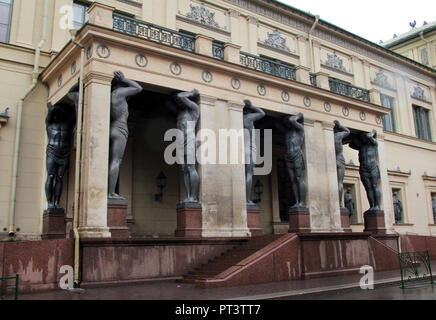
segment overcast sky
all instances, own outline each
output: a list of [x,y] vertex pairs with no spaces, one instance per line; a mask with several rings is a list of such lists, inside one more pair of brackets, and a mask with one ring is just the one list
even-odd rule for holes
[[278,0],[278,1],[304,11],[309,12],[314,15],[319,14],[320,18],[357,35],[377,43],[381,40],[385,41],[392,38],[394,33],[398,35],[410,31],[409,22],[416,20],[416,27],[422,26],[424,21],[431,22],[436,20],[436,0],[363,0],[359,1],[353,0]]

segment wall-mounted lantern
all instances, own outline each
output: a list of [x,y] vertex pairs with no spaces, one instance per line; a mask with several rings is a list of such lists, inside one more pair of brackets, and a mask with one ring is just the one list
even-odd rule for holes
[[160,190],[160,192],[159,194],[155,194],[155,201],[159,201],[162,202],[163,196],[163,190],[166,186],[167,181],[167,177],[165,175],[163,171],[162,170],[156,179],[157,186]]
[[261,196],[263,193],[263,185],[260,180],[257,180],[256,184],[255,185],[254,190],[258,197],[259,198],[253,201],[255,203],[260,203],[261,201]]
[[7,123],[10,117],[9,116],[9,106],[8,109],[7,107],[3,113],[0,113],[0,128],[5,124]]

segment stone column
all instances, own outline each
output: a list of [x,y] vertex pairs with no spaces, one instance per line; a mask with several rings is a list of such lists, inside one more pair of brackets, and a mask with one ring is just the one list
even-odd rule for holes
[[310,71],[310,64],[308,56],[307,42],[307,38],[305,36],[299,35],[298,37],[297,35],[298,52],[300,59],[300,64],[301,66],[309,68]]
[[[19,16],[18,20],[21,22],[27,22],[25,23],[17,23],[17,27],[16,42],[18,44],[29,48],[33,48],[33,36],[35,31],[33,27],[35,18],[37,3],[36,1],[30,1],[22,0],[19,2],[15,3],[14,9],[19,5]],[[55,27],[58,28],[58,26]]]
[[326,168],[325,173],[327,176],[327,181],[326,200],[328,200],[328,206],[330,214],[330,230],[333,231],[339,232],[343,231],[341,227],[341,217],[339,196],[337,175],[336,156],[334,136],[334,122],[323,122],[322,127],[324,136],[325,150],[325,166]]
[[371,87],[365,87],[364,74],[362,64],[360,59],[356,56],[351,56],[352,64],[352,68],[354,76],[354,84],[359,87],[367,89]]
[[[394,74],[394,80],[396,85],[397,91],[397,98],[395,104],[395,111],[397,115],[396,119],[398,119],[397,128],[398,132],[399,132],[413,136],[415,136],[414,130],[414,125],[413,118],[411,101],[410,96],[402,76],[398,74]],[[406,106],[402,109],[401,106]]]
[[[224,197],[222,183],[223,175],[217,175],[218,164],[198,164],[198,171],[200,178],[200,190],[199,199],[202,206],[202,237],[208,237],[231,236],[230,206],[226,206],[226,210],[221,210],[224,205],[228,205],[229,200],[228,196],[223,202]],[[211,130],[218,136],[216,119],[217,107],[217,100],[215,97],[200,95],[200,117],[198,127],[199,130]]]
[[242,45],[241,40],[240,16],[240,15],[239,11],[238,11],[231,9],[228,12],[230,19],[230,27],[231,39],[231,43],[236,44],[240,46]]
[[314,72],[317,73],[321,71],[321,44],[317,41],[312,40],[313,46],[313,64]]
[[271,191],[272,213],[273,218],[272,216],[273,222],[272,220],[273,228],[273,233],[276,234],[282,233],[287,231],[282,231],[280,227],[281,223],[280,212],[279,200],[280,202],[279,195],[279,191],[277,171],[277,158],[273,156],[273,160],[271,176]]
[[[250,234],[247,223],[246,189],[245,164],[240,162],[237,164],[231,164],[231,168],[232,208],[233,218],[232,237],[240,237],[249,236]],[[229,129],[244,130],[243,113],[244,104],[238,102],[228,101],[229,125]],[[237,154],[239,155],[244,153],[244,142],[242,138],[242,143],[238,143],[238,147]]]
[[109,74],[97,73],[89,73],[84,80],[85,84],[84,117],[83,128],[84,132],[82,150],[82,158],[81,189],[82,197],[80,209],[79,230],[80,236],[85,238],[94,237],[111,237],[107,223],[108,167],[109,151],[110,114],[111,92],[111,81],[113,76]]
[[[70,39],[71,37],[68,30],[60,29],[58,25],[62,18],[63,20],[63,16],[61,12],[61,8],[67,5],[71,5],[71,0],[59,0],[54,2],[53,25],[51,37],[51,50],[55,52],[59,52],[63,47]],[[32,3],[36,3],[34,0]]]
[[364,84],[364,88],[371,88],[370,68],[370,64],[368,61],[364,60],[363,61],[363,66]]
[[195,53],[202,55],[210,56],[211,58],[212,54],[212,42],[213,38],[203,35],[199,34],[196,36],[195,47]]
[[89,16],[89,23],[92,24],[111,29],[113,28],[113,12],[116,8],[97,2],[93,2],[89,8],[88,10]]
[[257,47],[258,35],[258,19],[254,17],[250,16],[247,17],[248,29],[248,51],[252,54],[257,55],[258,53]]
[[307,203],[310,212],[311,228],[311,232],[329,232],[334,231],[339,232],[343,231],[341,227],[341,222],[338,191],[336,165],[336,156],[334,146],[334,142],[333,123],[320,122],[305,118],[304,126],[305,128],[305,155],[306,159]]

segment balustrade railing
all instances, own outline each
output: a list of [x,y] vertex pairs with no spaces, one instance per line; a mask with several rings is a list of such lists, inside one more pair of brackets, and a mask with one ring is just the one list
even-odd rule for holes
[[212,49],[213,57],[220,60],[224,60],[224,45],[220,43],[214,42],[212,42]]
[[277,76],[283,78],[296,81],[296,71],[295,67],[281,63],[282,62],[275,61],[260,57],[256,56],[243,52],[241,52],[240,57],[240,61],[241,65],[249,68]]
[[342,81],[334,78],[329,78],[330,91],[346,96],[368,102],[370,102],[370,95],[369,90],[363,89]]
[[182,33],[142,21],[127,17],[114,13],[113,16],[113,29],[117,31],[132,35],[149,40],[157,42],[174,47],[193,52],[195,49],[195,40],[194,36],[185,34]]

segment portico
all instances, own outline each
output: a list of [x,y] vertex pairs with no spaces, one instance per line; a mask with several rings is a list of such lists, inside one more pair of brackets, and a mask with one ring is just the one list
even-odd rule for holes
[[[392,226],[391,215],[392,207],[384,158],[383,129],[380,118],[389,111],[378,104],[350,98],[326,90],[323,74],[319,74],[320,87],[267,74],[239,65],[239,46],[229,43],[224,46],[224,60],[214,58],[210,49],[213,39],[206,37],[192,38],[174,31],[155,29],[162,39],[173,39],[169,41],[158,41],[137,36],[125,21],[114,20],[113,8],[95,2],[90,9],[90,23],[84,26],[76,36],[77,41],[87,49],[84,71],[84,83],[85,91],[83,121],[83,139],[79,213],[79,231],[82,238],[109,238],[107,191],[111,83],[114,71],[122,71],[126,77],[139,83],[151,95],[168,96],[175,92],[196,90],[200,92],[200,117],[198,129],[207,128],[218,134],[218,129],[243,129],[243,100],[248,99],[268,113],[278,117],[303,112],[305,133],[304,152],[307,168],[305,175],[311,232],[343,232],[338,198],[333,128],[333,121],[339,119],[344,126],[363,132],[378,130],[379,163],[381,174],[382,206],[388,231]],[[166,168],[171,196],[165,197],[163,207],[151,200],[142,207],[133,199],[141,194],[146,198],[156,193],[155,179],[163,167],[163,154],[154,153],[156,165],[145,174],[142,182],[136,177],[137,161],[149,161],[146,146],[141,146],[139,133],[153,121],[136,115],[142,102],[135,98],[135,106],[130,118],[138,130],[130,137],[120,176],[120,192],[128,201],[128,218],[131,223],[138,221],[138,225],[129,225],[134,234],[142,236],[169,236],[176,228],[176,205],[184,196],[179,168]],[[213,165],[198,165],[200,180],[200,201],[202,209],[202,237],[250,237],[247,221],[247,209],[245,201],[245,173],[243,164]],[[42,73],[42,80],[49,88],[48,101],[54,104],[64,99],[69,89],[78,81],[80,50],[70,41]],[[276,167],[267,179],[271,189],[269,207],[261,207],[264,213],[269,212],[271,225],[278,220],[278,209],[277,171]],[[164,219],[142,219],[140,211],[149,209],[169,215]],[[165,228],[141,230],[140,223],[165,223]],[[162,130],[152,132],[156,145],[163,141]],[[65,208],[69,211],[73,204],[69,196],[63,198]],[[299,67],[298,74],[305,73],[309,79],[309,69]],[[143,108],[163,109],[163,105],[148,105]],[[92,22],[99,20],[99,27]],[[147,93],[142,98],[147,99]]]

